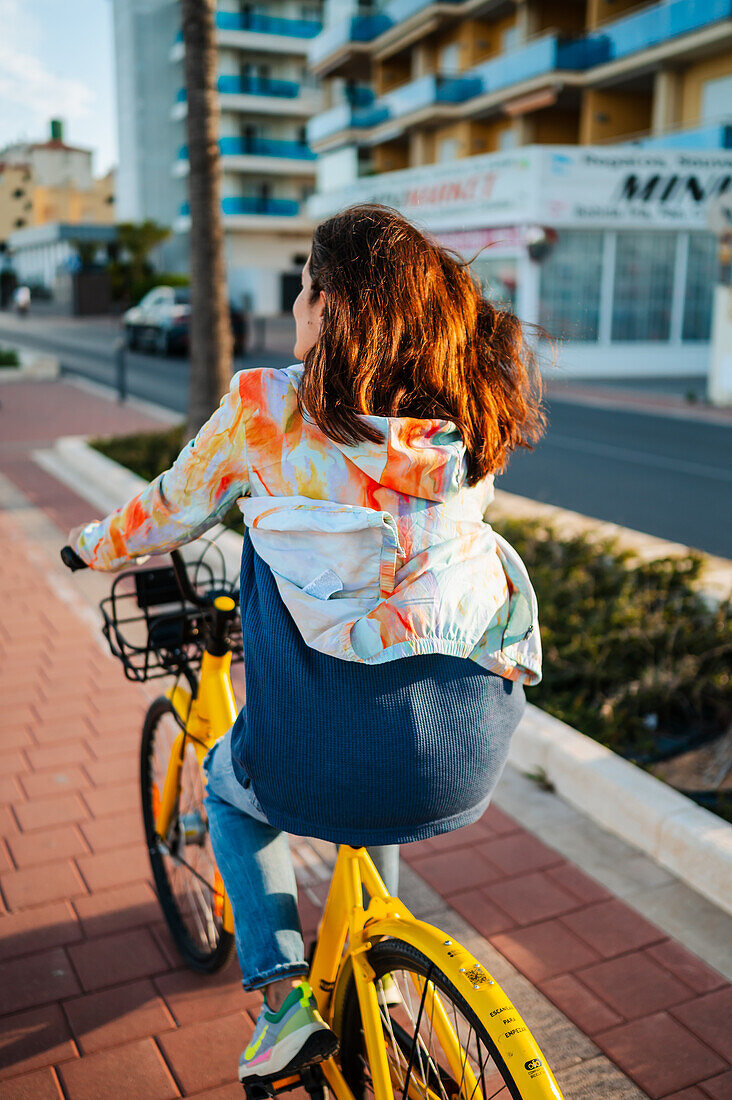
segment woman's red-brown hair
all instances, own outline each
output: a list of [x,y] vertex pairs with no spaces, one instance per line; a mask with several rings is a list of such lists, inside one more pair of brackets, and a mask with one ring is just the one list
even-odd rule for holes
[[469,485],[504,469],[510,452],[518,447],[531,448],[544,431],[541,378],[533,352],[524,340],[520,322],[512,313],[498,309],[483,297],[465,264],[426,236],[394,210],[378,205],[358,205],[347,209],[321,223],[314,232],[310,261],[313,302],[322,290],[326,296],[319,339],[304,359],[304,372],[299,391],[300,406],[328,437],[346,444],[383,439],[378,430],[359,415],[447,419],[455,423],[467,450],[467,477]]

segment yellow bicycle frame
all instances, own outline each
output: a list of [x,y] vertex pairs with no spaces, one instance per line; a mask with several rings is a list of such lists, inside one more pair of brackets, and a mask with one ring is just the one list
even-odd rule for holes
[[[339,849],[315,949],[309,979],[322,1017],[333,1025],[340,984],[354,976],[368,1058],[376,1100],[395,1100],[373,972],[368,960],[368,950],[381,938],[404,940],[424,954],[446,976],[481,1020],[501,1022],[488,1029],[525,1100],[561,1100],[561,1092],[529,1029],[503,991],[472,954],[432,926],[416,919],[398,898],[391,897],[366,850],[343,845]],[[193,744],[199,765],[210,748],[231,727],[238,713],[230,677],[231,654],[218,658],[204,652],[197,696],[192,700],[189,691],[178,685],[166,693],[184,727],[174,741],[156,822],[157,835],[167,836],[178,798],[186,742]],[[462,1048],[434,986],[414,976],[419,997],[425,995],[435,1033],[460,1084],[461,1100],[473,1100],[480,1095],[475,1077],[470,1073]],[[338,1100],[355,1100],[334,1058],[323,1063],[324,1075]],[[233,917],[228,897],[223,893],[223,928],[233,933]],[[370,898],[367,909],[362,906],[364,886]],[[286,1086],[290,1080],[275,1083],[275,1089]],[[415,1090],[413,1100],[423,1100]]]

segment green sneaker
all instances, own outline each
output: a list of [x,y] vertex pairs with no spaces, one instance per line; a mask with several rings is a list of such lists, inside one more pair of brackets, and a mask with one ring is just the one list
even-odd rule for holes
[[304,980],[293,989],[277,1012],[270,1010],[265,1001],[259,1014],[251,1041],[241,1056],[239,1063],[239,1080],[243,1082],[258,1078],[267,1078],[287,1072],[293,1072],[329,1058],[338,1048],[338,1039],[327,1026],[318,1012],[313,994],[308,982]]

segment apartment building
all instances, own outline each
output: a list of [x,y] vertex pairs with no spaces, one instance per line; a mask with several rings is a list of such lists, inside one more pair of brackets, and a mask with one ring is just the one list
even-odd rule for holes
[[473,268],[490,293],[563,340],[561,366],[577,374],[660,373],[703,374],[707,367],[713,288],[717,273],[716,240],[706,227],[706,211],[716,195],[732,189],[732,0],[416,0],[396,0],[368,5],[333,0],[326,4],[324,31],[311,43],[310,60],[314,73],[323,79],[328,107],[307,126],[310,144],[319,155],[317,193],[308,207],[316,219],[352,201],[380,200],[396,206],[467,257],[483,249]]
[[[266,5],[220,0],[216,16],[220,110],[221,193],[229,292],[232,300],[261,315],[288,311],[298,291],[301,266],[308,252],[312,222],[305,212],[305,202],[315,189],[315,155],[306,141],[306,122],[324,106],[319,84],[307,65],[308,47],[323,26],[321,1],[271,0]],[[185,130],[187,108],[184,75],[184,51],[177,0],[114,0],[120,147],[119,211],[129,218],[153,217],[174,228],[174,240],[167,247],[168,263],[183,270],[187,265],[187,246],[190,223],[186,184],[189,167]]]
[[115,178],[113,170],[99,178],[94,178],[92,171],[92,150],[68,145],[64,140],[62,123],[58,120],[52,120],[49,139],[42,142],[15,142],[0,150],[0,243],[6,243],[11,234],[27,227],[44,225],[51,222],[111,224],[114,220]]

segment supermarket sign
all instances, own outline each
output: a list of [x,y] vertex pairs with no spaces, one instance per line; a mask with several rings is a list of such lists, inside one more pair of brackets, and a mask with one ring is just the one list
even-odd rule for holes
[[489,226],[528,225],[622,228],[641,226],[704,229],[707,207],[721,195],[732,194],[732,151],[688,152],[677,150],[645,151],[628,147],[531,146],[514,152],[469,158],[446,165],[435,165],[362,179],[347,188],[319,194],[310,199],[309,213],[319,219],[354,202],[375,201],[394,207],[429,230],[473,230]]

